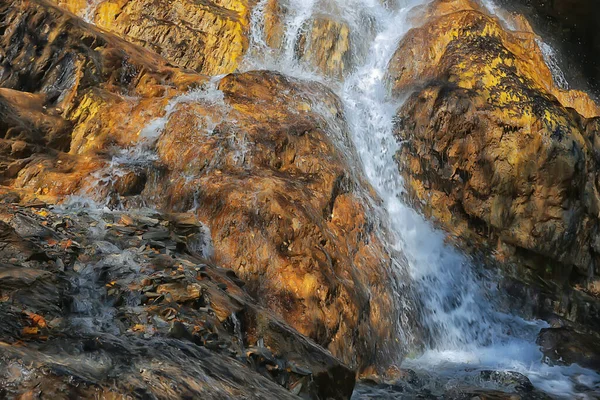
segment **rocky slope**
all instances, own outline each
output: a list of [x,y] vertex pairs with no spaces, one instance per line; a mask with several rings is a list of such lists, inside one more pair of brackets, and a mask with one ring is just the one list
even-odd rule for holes
[[521,307],[532,315],[556,314],[592,329],[600,323],[598,224],[598,135],[600,131],[599,107],[583,92],[561,90],[557,87],[540,51],[538,39],[526,22],[518,17],[509,22],[520,30],[511,31],[502,26],[507,23],[490,16],[478,4],[466,1],[437,1],[420,11],[426,23],[406,34],[388,68],[391,91],[398,96],[408,90],[413,92],[398,113],[397,136],[405,142],[397,155],[400,171],[406,180],[408,199],[462,241],[495,258],[495,265],[500,265],[519,281],[529,283],[525,288],[518,283],[509,284],[508,290],[520,297]]
[[3,24],[15,28],[5,30],[2,39],[4,49],[2,82],[6,120],[2,142],[3,184],[21,190],[25,199],[37,196],[54,202],[68,195],[85,195],[115,206],[137,207],[151,205],[165,211],[182,211],[195,208],[200,219],[210,228],[215,245],[214,262],[236,271],[259,304],[270,309],[303,334],[329,350],[353,369],[388,362],[401,353],[397,326],[400,294],[395,291],[391,257],[383,244],[377,221],[372,219],[367,198],[370,188],[352,168],[353,153],[348,146],[347,131],[337,96],[320,84],[301,83],[274,73],[264,72],[230,75],[218,81],[172,66],[158,55],[104,33],[42,0],[5,3],[1,12]]
[[67,208],[50,210],[42,203],[16,205],[19,195],[9,191],[1,196],[8,202],[0,206],[0,292],[2,296],[0,312],[3,323],[0,335],[2,396],[36,396],[57,398],[86,397],[114,397],[129,393],[154,398],[208,397],[213,398],[296,398],[291,393],[316,398],[346,398],[352,391],[355,374],[321,348],[312,343],[255,302],[244,290],[244,283],[230,270],[217,267],[207,261],[211,248],[209,233],[193,214],[160,214],[148,211],[116,212],[72,211]]

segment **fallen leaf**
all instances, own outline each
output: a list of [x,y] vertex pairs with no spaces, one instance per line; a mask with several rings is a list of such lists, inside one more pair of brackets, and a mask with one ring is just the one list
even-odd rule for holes
[[38,327],[24,327],[22,331],[22,334],[25,335],[37,335],[38,333]]
[[47,324],[44,318],[40,315],[30,312],[25,311],[26,315],[33,321],[35,325],[41,328],[43,328],[47,327]]
[[130,217],[126,215],[123,215],[120,220],[119,222],[124,225],[127,226],[133,225],[134,223],[133,219]]

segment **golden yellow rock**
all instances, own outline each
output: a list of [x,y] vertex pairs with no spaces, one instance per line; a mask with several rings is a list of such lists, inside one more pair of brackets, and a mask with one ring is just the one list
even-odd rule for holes
[[155,51],[178,66],[189,68],[208,75],[215,75],[233,72],[237,67],[248,46],[247,33],[249,21],[250,7],[249,0],[235,0],[208,2],[199,2],[188,0],[107,0],[99,3],[94,13],[93,21],[99,26],[107,30],[118,34],[129,41],[146,47]]
[[415,90],[398,113],[396,132],[403,145],[398,155],[400,170],[406,181],[409,200],[466,243],[504,249],[499,255],[504,260],[508,257],[519,264],[521,277],[529,276],[528,268],[534,270],[534,276],[564,284],[594,286],[596,273],[589,275],[600,258],[593,244],[598,242],[600,199],[598,188],[598,124],[600,108],[583,92],[562,90],[556,86],[529,25],[515,17],[521,30],[511,31],[472,2],[460,0],[437,0],[420,13],[430,16],[422,26],[409,32],[399,45],[388,70],[391,92],[398,95]]
[[315,67],[322,74],[341,79],[351,66],[352,57],[351,48],[350,30],[348,25],[343,22],[336,21],[324,15],[317,15],[307,22],[302,35],[298,38],[298,42],[296,46],[296,52],[298,58],[307,62]]
[[53,0],[56,4],[65,9],[81,17],[87,16],[86,15],[90,5],[87,0]]

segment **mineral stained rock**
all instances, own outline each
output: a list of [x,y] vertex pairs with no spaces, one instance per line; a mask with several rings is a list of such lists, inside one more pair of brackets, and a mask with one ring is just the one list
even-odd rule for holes
[[[498,18],[490,16],[474,2],[458,1],[436,1],[420,11],[427,18],[423,25],[410,31],[402,41],[389,66],[388,79],[392,93],[413,92],[399,111],[395,134],[404,142],[397,155],[400,172],[405,179],[409,201],[463,241],[477,246],[486,245],[499,261],[516,262],[517,279],[544,284],[546,294],[542,302],[547,312],[555,312],[577,322],[592,323],[598,320],[599,249],[598,138],[600,123],[598,107],[585,93],[558,89],[541,53],[536,36],[522,19],[514,22],[522,28],[517,31],[509,31]],[[583,301],[571,288],[583,293]]]
[[248,31],[252,0],[203,1],[181,0],[176,1],[130,0],[70,1],[56,0],[57,4],[104,29],[117,34],[129,42],[137,44],[154,51],[177,66],[194,70],[204,74],[215,75],[234,72],[248,47]]

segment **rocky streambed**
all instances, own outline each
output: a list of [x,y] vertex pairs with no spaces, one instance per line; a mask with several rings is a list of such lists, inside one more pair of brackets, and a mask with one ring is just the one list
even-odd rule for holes
[[600,108],[587,93],[567,88],[556,57],[524,16],[502,10],[489,1],[452,0],[414,1],[149,1],[138,0],[74,1],[17,0],[0,2],[0,371],[0,397],[15,398],[457,398],[596,398],[600,387],[598,335],[600,302],[598,295],[598,141]]
[[2,247],[0,253],[1,321],[2,397],[63,398],[81,397],[110,398],[125,395],[146,398],[293,398],[297,395],[314,398],[348,398],[354,389],[354,372],[339,362],[327,351],[308,340],[272,313],[257,305],[244,289],[245,283],[233,272],[210,263],[212,244],[204,227],[193,214],[160,214],[147,210],[120,212],[92,210],[75,206],[50,209],[45,203],[22,205],[11,203],[1,205]]

